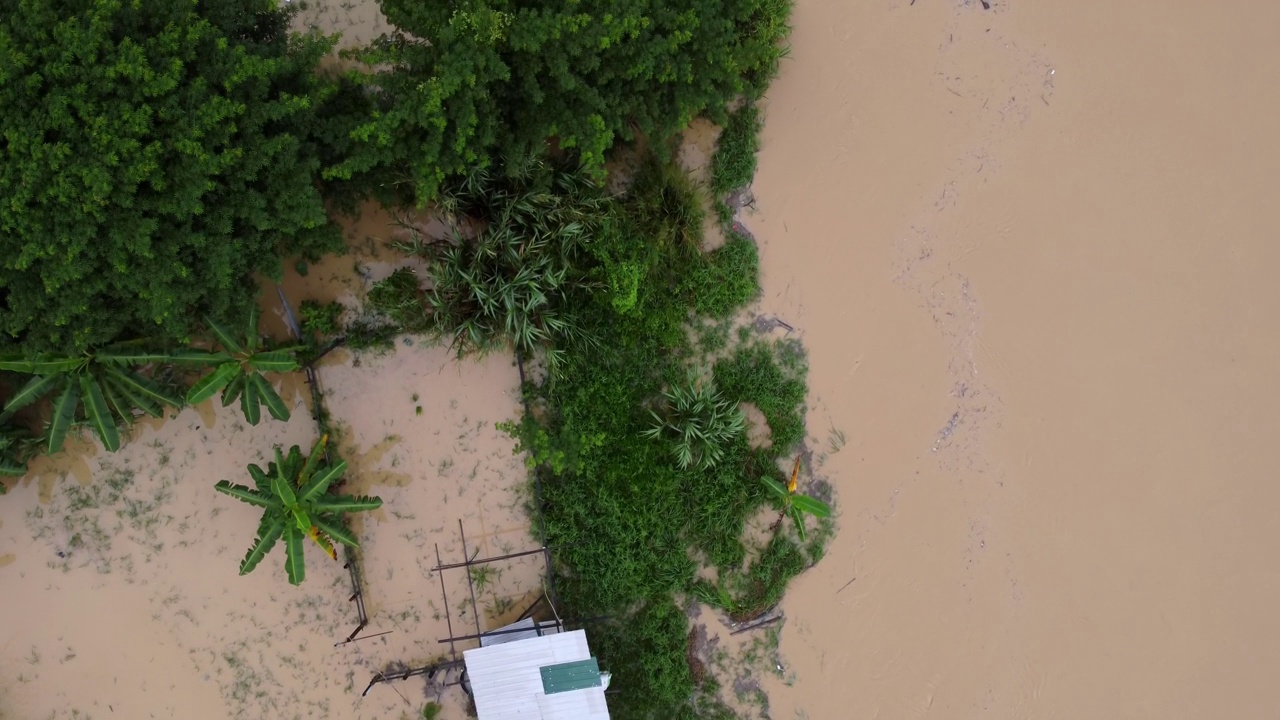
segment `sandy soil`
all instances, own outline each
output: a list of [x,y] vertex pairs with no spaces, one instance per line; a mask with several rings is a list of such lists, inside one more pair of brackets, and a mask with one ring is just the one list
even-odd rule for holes
[[831,426],[849,438],[821,471],[840,487],[841,529],[828,558],[787,595],[782,650],[793,684],[771,685],[774,718],[1191,718],[1272,716],[1272,680],[1280,666],[1280,622],[1272,608],[1280,583],[1272,552],[1280,541],[1280,460],[1266,449],[1276,433],[1280,343],[1272,330],[1280,292],[1274,280],[1280,153],[1273,132],[1280,55],[1270,38],[1280,7],[1239,3],[1025,3],[943,0],[799,1],[791,55],[770,94],[752,226],[762,243],[766,308],[801,329],[812,361],[810,430],[818,444]]

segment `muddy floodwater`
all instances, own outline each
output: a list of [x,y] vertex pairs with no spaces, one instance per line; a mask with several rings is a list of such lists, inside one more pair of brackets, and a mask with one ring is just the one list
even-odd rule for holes
[[1275,139],[1280,52],[1270,35],[1280,24],[1280,5],[1236,2],[1045,2],[926,0],[799,0],[794,19],[793,51],[771,91],[751,225],[762,245],[766,306],[801,331],[812,362],[810,433],[820,439],[833,427],[848,441],[821,469],[840,488],[841,528],[829,557],[788,592],[782,650],[790,682],[770,686],[774,718],[1199,718],[1275,716],[1274,679],[1280,667],[1280,618],[1274,610],[1280,585],[1280,455],[1276,455],[1280,288],[1274,277],[1280,256],[1280,144]]
[[[798,0],[790,55],[769,94],[754,201],[741,216],[761,245],[764,295],[756,309],[805,342],[811,366],[809,425],[815,472],[838,488],[839,531],[824,562],[798,579],[784,601],[777,674],[763,673],[773,719],[1274,718],[1274,679],[1280,668],[1280,456],[1273,451],[1279,402],[1280,220],[1280,144],[1277,140],[1280,5],[1242,2],[1026,2],[1002,0]],[[318,370],[358,492],[381,495],[385,507],[355,522],[365,547],[366,600],[379,637],[335,647],[356,625],[347,571],[309,550],[306,585],[287,586],[279,548],[247,578],[235,573],[258,520],[254,509],[211,490],[218,479],[246,482],[245,463],[264,462],[273,444],[307,443],[314,435],[309,394],[299,378],[283,387],[294,420],[249,427],[233,408],[190,407],[165,423],[141,423],[120,454],[106,455],[89,442],[69,442],[67,452],[41,461],[0,500],[0,718],[397,718],[415,715],[433,691],[418,681],[359,694],[375,672],[397,662],[422,664],[449,651],[438,639],[477,626],[461,573],[442,592],[432,566],[462,558],[460,520],[472,553],[497,554],[531,547],[521,491],[525,471],[496,423],[518,415],[516,370],[505,357],[455,365],[447,351],[403,342],[387,355],[332,354]],[[346,230],[352,254],[286,274],[286,295],[355,305],[362,289],[395,266],[390,219],[371,208]],[[481,581],[479,610],[486,628],[510,619],[541,591],[538,556],[507,562]],[[388,30],[371,3],[310,3],[299,24],[345,31],[348,48]],[[271,287],[263,300],[273,332],[284,332]],[[444,693],[446,718],[462,718],[457,691]],[[705,165],[706,146],[685,162]]]

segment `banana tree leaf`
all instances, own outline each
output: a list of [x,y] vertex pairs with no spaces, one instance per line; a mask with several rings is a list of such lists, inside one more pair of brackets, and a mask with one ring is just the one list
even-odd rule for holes
[[246,381],[244,388],[240,396],[240,403],[242,412],[247,421],[252,425],[256,426],[260,420],[261,410],[258,395],[257,387],[254,383]]
[[258,352],[248,357],[248,364],[260,372],[289,372],[297,370],[300,366],[291,352],[287,350],[274,350],[263,352]]
[[108,377],[104,376],[99,379],[98,384],[109,407],[120,421],[127,424],[135,420],[131,411],[132,407],[116,389]]
[[206,318],[206,323],[211,331],[225,350],[233,354],[243,353],[244,349],[230,334],[227,330],[218,324],[210,318]]
[[345,460],[340,460],[337,464],[320,469],[309,483],[300,490],[298,494],[301,502],[311,502],[321,497],[332,483],[346,471],[348,464]]
[[[8,458],[0,458],[0,476],[7,477],[21,477],[25,475],[26,471],[26,463],[18,463]],[[0,486],[0,494],[3,494],[3,486]]]
[[93,352],[94,359],[102,364],[124,367],[129,367],[157,363],[166,363],[171,361],[173,356],[169,353],[143,350],[138,348],[120,347],[103,347]]
[[300,506],[296,505],[292,507],[292,513],[297,527],[305,533],[308,533],[313,525],[307,512]]
[[216,366],[214,370],[204,376],[194,384],[188,392],[186,400],[188,404],[193,405],[203,402],[211,397],[230,383],[242,369],[235,361],[229,361]]
[[97,380],[90,375],[86,374],[80,376],[79,383],[87,417],[106,450],[114,452],[120,448],[120,438],[114,415],[109,407]]
[[789,508],[788,513],[792,519],[795,525],[799,539],[803,542],[806,538],[804,515],[794,505]]
[[251,306],[247,322],[247,326],[245,334],[246,342],[246,348],[251,352],[255,351],[258,347],[259,341],[258,324],[260,309],[256,304]]
[[312,525],[307,532],[307,536],[311,539],[333,560],[337,560],[336,552],[332,543],[328,537],[321,531],[319,527]]
[[281,421],[287,421],[290,417],[290,410],[271,384],[265,377],[258,373],[252,373],[247,380],[256,386],[257,394],[261,401],[267,408],[272,417]]
[[112,395],[119,404],[118,409],[123,416],[127,415],[131,417],[130,409],[137,408],[154,417],[163,417],[163,406],[149,395],[143,393],[134,386],[123,380],[109,369],[102,377],[106,385],[111,388]]
[[[306,486],[323,456],[329,439],[329,433],[324,433],[318,441],[314,445],[305,465],[298,476],[298,482],[299,486]],[[307,492],[303,491],[304,498],[309,497]]]
[[271,479],[262,468],[255,464],[248,465],[248,472],[253,479],[259,492],[274,497],[274,494],[271,488]]
[[332,538],[343,544],[353,548],[358,547],[358,542],[353,533],[338,520],[331,520],[325,517],[315,517],[313,521],[320,529]]
[[771,478],[765,477],[763,479],[767,487],[773,495],[784,501],[789,499],[790,495],[782,484]]
[[294,508],[297,504],[297,497],[291,485],[289,480],[277,474],[272,480],[272,490],[286,508]]
[[265,516],[259,528],[257,537],[243,559],[240,568],[240,574],[244,575],[252,571],[269,552],[286,529],[286,525],[283,519],[277,516]]
[[326,496],[315,500],[312,506],[319,512],[328,513],[340,513],[364,511],[378,509],[382,504],[382,500],[376,497],[344,495],[340,496]]
[[831,508],[825,503],[819,500],[803,495],[797,495],[792,498],[793,506],[799,510],[819,518],[825,518],[830,516],[831,512]]
[[301,452],[299,446],[295,445],[290,448],[288,455],[285,455],[283,460],[284,476],[292,482],[296,486],[300,484],[296,481],[299,476],[299,469],[303,467],[303,461]]
[[278,505],[277,499],[258,490],[249,488],[243,485],[233,484],[226,480],[222,480],[215,484],[215,490],[252,505],[265,508],[269,508]]
[[303,548],[304,532],[291,523],[287,523],[283,533],[286,545],[286,571],[290,583],[296,586],[301,584],[305,578],[305,569]]
[[189,365],[214,366],[232,360],[233,356],[226,352],[194,349],[188,349],[173,353],[168,360],[174,364]]
[[247,381],[247,377],[243,372],[237,375],[224,387],[221,399],[222,407],[227,407],[239,397],[243,390]]
[[56,386],[59,381],[66,378],[60,374],[55,374],[44,376],[35,376],[12,396],[4,406],[5,412],[12,412],[28,405],[37,400]]
[[79,400],[79,385],[75,382],[69,380],[66,384],[63,393],[54,401],[52,417],[48,430],[48,442],[46,452],[50,454],[57,452],[61,449],[73,420]]
[[83,357],[43,357],[29,358],[19,355],[7,354],[0,357],[0,370],[7,370],[15,372],[43,375],[47,375],[71,371],[83,366],[88,360]]
[[178,407],[182,406],[182,399],[173,395],[148,378],[112,367],[107,367],[106,372],[122,386],[126,386],[139,395],[150,399],[152,403]]

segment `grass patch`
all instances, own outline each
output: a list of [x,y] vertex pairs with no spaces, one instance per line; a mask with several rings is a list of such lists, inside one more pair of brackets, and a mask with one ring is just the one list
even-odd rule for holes
[[750,185],[756,172],[759,146],[759,133],[762,126],[759,112],[754,102],[748,100],[731,114],[720,135],[716,150],[711,159],[711,187],[717,197]]
[[732,233],[727,243],[705,257],[693,267],[683,290],[691,298],[693,311],[700,315],[717,319],[726,319],[760,295],[758,253],[755,243],[740,234]]

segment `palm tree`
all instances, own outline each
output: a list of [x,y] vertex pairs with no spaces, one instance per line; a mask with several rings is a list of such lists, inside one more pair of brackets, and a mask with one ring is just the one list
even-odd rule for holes
[[308,537],[321,547],[331,559],[337,559],[333,541],[352,547],[359,546],[356,538],[345,525],[342,516],[346,513],[372,510],[381,506],[381,499],[375,497],[327,494],[327,490],[346,470],[347,462],[340,460],[334,465],[323,459],[329,436],[325,435],[315,443],[308,457],[304,459],[298,445],[293,446],[287,455],[283,455],[279,446],[275,447],[275,459],[265,471],[256,464],[248,464],[248,471],[254,482],[253,488],[221,480],[214,489],[264,510],[256,538],[240,564],[240,575],[251,572],[282,536],[285,541],[286,557],[285,567],[290,584],[299,585],[305,578],[303,547],[304,537]]
[[129,423],[134,420],[133,410],[137,409],[155,417],[162,417],[165,405],[178,407],[182,401],[151,379],[137,372],[139,366],[171,361],[174,357],[167,353],[150,351],[134,341],[95,349],[76,355],[45,354],[36,356],[0,355],[0,369],[32,375],[31,380],[10,397],[2,411],[8,415],[52,393],[54,397],[52,414],[46,437],[46,451],[52,453],[60,450],[71,426],[79,413],[84,416],[107,450],[114,451],[120,447],[118,422]]
[[831,510],[829,505],[822,501],[805,495],[798,494],[797,489],[801,459],[797,456],[791,477],[786,487],[772,478],[767,477],[763,478],[767,486],[778,500],[781,507],[777,521],[773,524],[772,529],[776,531],[786,516],[790,516],[795,524],[800,540],[805,540],[804,514],[808,514],[818,518],[830,517]]
[[218,352],[191,350],[175,356],[175,361],[211,366],[215,369],[194,384],[189,391],[186,400],[193,405],[205,401],[221,390],[224,408],[239,398],[242,412],[249,423],[256,426],[261,418],[261,406],[265,404],[272,417],[286,422],[290,417],[291,412],[271,383],[263,376],[264,372],[292,372],[300,368],[292,348],[270,348],[264,346],[258,331],[259,310],[256,306],[251,310],[243,340],[235,338],[222,326],[211,320],[205,320],[210,330],[224,350]]

